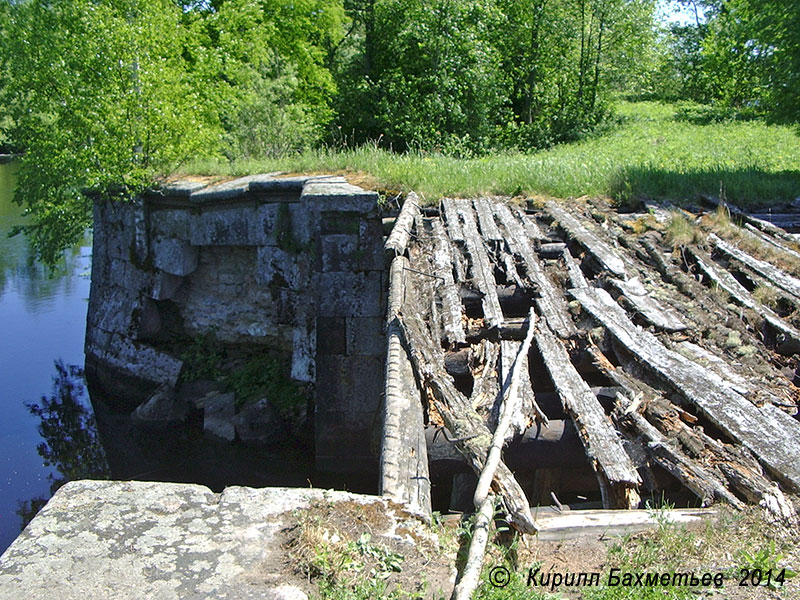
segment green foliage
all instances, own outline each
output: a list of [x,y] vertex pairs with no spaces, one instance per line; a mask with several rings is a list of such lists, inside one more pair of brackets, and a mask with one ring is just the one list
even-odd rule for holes
[[217,337],[215,328],[190,339],[181,355],[181,359],[184,364],[181,376],[185,381],[194,381],[202,379],[213,380],[219,379],[224,375],[223,362],[227,354]]
[[283,415],[288,415],[294,412],[299,408],[305,409],[307,397],[302,387],[287,376],[288,368],[286,361],[277,356],[270,354],[260,354],[250,359],[247,363],[231,372],[226,380],[235,393],[237,404],[242,405],[266,396],[270,404]]

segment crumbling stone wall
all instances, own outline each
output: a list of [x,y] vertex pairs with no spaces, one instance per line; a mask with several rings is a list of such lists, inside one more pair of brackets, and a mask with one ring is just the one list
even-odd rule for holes
[[278,349],[291,355],[291,375],[294,380],[316,384],[315,435],[318,467],[324,470],[362,470],[376,463],[369,450],[370,433],[382,394],[385,344],[382,323],[387,288],[382,257],[382,226],[375,193],[362,190],[337,177],[280,177],[260,174],[213,186],[181,180],[129,202],[96,197],[92,281],[86,339],[87,369],[125,409],[134,409],[155,387],[177,387],[182,367],[179,357],[159,349],[178,321],[182,330],[195,336],[213,330],[220,341]]

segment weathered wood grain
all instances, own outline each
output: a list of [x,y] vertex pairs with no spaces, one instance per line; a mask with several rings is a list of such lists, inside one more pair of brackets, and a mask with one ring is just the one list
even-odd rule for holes
[[779,287],[793,295],[798,303],[800,303],[800,280],[788,274],[771,264],[753,257],[731,244],[721,239],[712,233],[708,239],[723,253],[741,262],[766,278],[775,285]]
[[437,293],[441,300],[442,308],[442,320],[445,338],[450,345],[464,343],[466,339],[462,319],[462,305],[453,275],[453,264],[450,243],[445,234],[444,227],[439,219],[433,219],[432,224],[432,235],[433,261],[436,274],[442,278],[436,287]]
[[495,223],[491,207],[492,202],[486,198],[478,198],[472,201],[477,214],[481,233],[483,239],[489,242],[501,242],[503,238]]
[[562,254],[570,282],[571,287],[579,288],[582,287],[588,287],[589,284],[584,275],[580,266],[572,255],[569,249],[565,247]]
[[582,245],[597,261],[604,269],[619,277],[626,277],[626,268],[623,260],[614,250],[611,246],[592,232],[577,219],[568,213],[555,202],[549,201],[546,206],[548,213],[571,238]]
[[443,198],[441,202],[449,236],[454,242],[464,242],[464,236],[457,210],[456,200],[449,198]]
[[405,200],[398,217],[395,222],[394,226],[384,245],[384,251],[388,260],[397,255],[401,255],[405,253],[410,238],[416,215],[420,213],[419,204],[419,200],[415,192],[409,192]]
[[640,480],[635,467],[625,451],[610,421],[596,397],[574,367],[564,346],[547,327],[539,327],[535,338],[546,367],[561,398],[565,409],[572,419],[600,481],[604,506],[608,508],[636,508],[640,500],[637,490]]
[[482,302],[484,317],[489,327],[497,327],[503,324],[503,314],[497,294],[493,268],[483,241],[478,231],[471,203],[465,200],[457,200],[455,205],[458,216],[463,220],[462,231],[467,254],[470,260],[472,278],[475,286],[483,295]]
[[761,410],[732,389],[718,376],[677,353],[669,350],[653,335],[636,327],[628,318],[624,311],[605,290],[597,288],[575,289],[569,291],[593,318],[603,325],[633,356],[646,365],[696,407],[728,436],[748,448],[773,475],[794,490],[800,490],[800,466],[794,457],[800,453],[800,423],[789,426],[768,411]]
[[632,278],[625,281],[613,278],[609,281],[616,287],[643,318],[659,329],[672,332],[685,330],[687,326],[671,308],[662,306],[656,299],[652,297],[637,278]]
[[549,325],[560,337],[565,338],[575,335],[577,331],[568,312],[566,302],[562,292],[558,290],[546,274],[537,256],[526,235],[522,225],[513,215],[506,205],[499,203],[494,203],[493,210],[504,230],[506,242],[511,252],[520,257],[525,267],[528,279],[537,286],[539,295],[535,302],[539,312],[547,321]]

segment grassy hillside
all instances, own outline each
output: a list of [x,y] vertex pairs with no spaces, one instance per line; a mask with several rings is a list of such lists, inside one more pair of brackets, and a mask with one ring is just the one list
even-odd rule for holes
[[[570,197],[591,194],[608,195],[623,201],[642,197],[665,198],[675,201],[691,200],[700,193],[719,194],[721,188],[729,200],[746,206],[778,204],[800,196],[800,138],[796,129],[754,121],[728,121],[703,123],[704,115],[700,107],[683,107],[651,102],[620,102],[615,109],[621,124],[605,135],[531,154],[503,153],[475,159],[460,159],[417,153],[398,155],[372,147],[342,151],[327,149],[283,159],[259,161],[207,162],[184,165],[180,171],[198,174],[237,175],[268,171],[337,172],[366,175],[360,182],[384,189],[419,191],[431,202],[444,195],[501,194],[544,194],[559,197]],[[687,113],[693,119],[679,118]]]

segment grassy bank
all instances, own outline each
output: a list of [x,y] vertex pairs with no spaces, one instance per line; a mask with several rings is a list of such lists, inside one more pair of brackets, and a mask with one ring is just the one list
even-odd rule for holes
[[417,190],[430,201],[445,195],[502,194],[541,194],[563,197],[601,194],[624,200],[643,197],[668,199],[676,201],[690,200],[700,193],[719,194],[721,187],[729,200],[745,206],[778,204],[800,196],[800,137],[795,129],[756,121],[735,121],[700,124],[679,119],[677,106],[650,102],[620,102],[616,109],[622,123],[606,135],[532,154],[503,153],[475,159],[462,159],[413,153],[398,155],[369,146],[351,150],[318,150],[287,158],[261,161],[205,162],[183,165],[183,173],[233,175],[272,171],[341,172],[361,175],[360,183],[391,190]]

